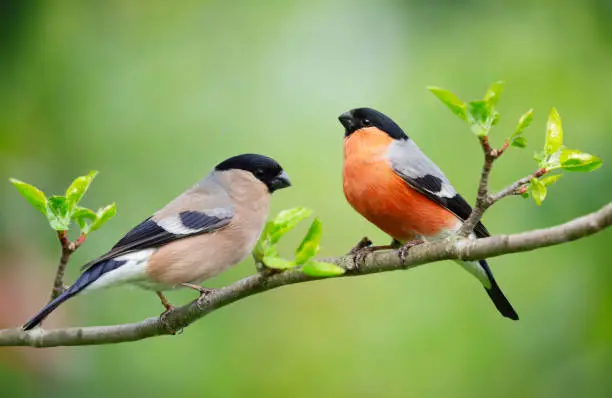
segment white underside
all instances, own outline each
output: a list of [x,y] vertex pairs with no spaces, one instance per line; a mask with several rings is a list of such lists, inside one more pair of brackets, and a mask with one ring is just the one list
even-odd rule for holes
[[[491,286],[488,275],[478,261],[462,261],[456,260],[455,262],[459,264],[467,271],[478,279],[486,288],[490,288]],[[439,241],[455,235],[455,234],[463,223],[457,223],[457,228],[451,229],[445,229],[441,231],[438,235],[434,236],[420,236],[419,239],[430,242]],[[476,239],[475,234],[471,233],[468,239]]]
[[127,262],[114,270],[106,273],[99,278],[83,290],[85,292],[112,287],[129,283],[140,285],[147,282],[146,266],[149,258],[158,249],[146,249],[120,256],[114,259],[117,261],[125,261]]

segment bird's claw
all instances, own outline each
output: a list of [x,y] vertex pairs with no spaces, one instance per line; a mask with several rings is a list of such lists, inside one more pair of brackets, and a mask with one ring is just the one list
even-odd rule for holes
[[167,315],[175,309],[175,307],[171,305],[167,305],[165,311],[160,314],[160,322],[166,331],[173,335],[178,334],[176,333],[181,331],[179,330],[180,331],[175,330],[172,328],[167,320]]
[[395,239],[390,245],[376,246],[372,246],[372,242],[365,236],[356,246],[352,248],[348,254],[353,256],[353,269],[358,269],[361,265],[365,264],[365,260],[368,255],[376,251],[387,250],[395,248]]
[[207,288],[196,284],[190,283],[181,283],[180,286],[188,288],[195,290],[199,292],[200,297],[212,294],[217,290],[213,288]]
[[354,253],[353,261],[354,269],[359,269],[359,267],[365,264],[365,261],[368,255],[376,251],[375,248],[371,247],[364,247],[358,250]]
[[355,255],[361,250],[364,248],[370,247],[372,245],[372,241],[367,237],[363,237],[348,253],[348,255]]
[[414,247],[424,243],[424,241],[422,240],[413,240],[406,243],[401,247],[398,250],[398,256],[402,264],[404,264],[407,255],[410,249]]
[[200,291],[200,295],[196,301],[196,305],[199,310],[203,310],[205,306],[209,305],[209,296],[216,292],[216,289],[202,287],[202,288],[198,290]]
[[199,291],[200,295],[200,297],[205,296],[212,294],[216,292],[216,289],[212,288],[208,288],[202,287],[200,289],[196,289]]

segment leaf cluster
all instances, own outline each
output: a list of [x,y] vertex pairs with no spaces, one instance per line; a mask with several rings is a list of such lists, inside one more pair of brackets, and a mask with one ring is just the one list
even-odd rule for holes
[[315,277],[328,277],[342,275],[346,270],[334,264],[313,260],[314,256],[319,252],[322,233],[322,223],[318,217],[313,220],[306,234],[295,251],[294,259],[290,260],[280,256],[278,251],[277,244],[282,237],[301,222],[311,216],[312,211],[302,206],[282,211],[273,219],[267,223],[253,251],[253,255],[256,260],[271,269],[282,270],[297,268],[307,275]]
[[[544,175],[554,171],[585,172],[590,172],[602,166],[602,160],[596,156],[578,150],[565,147],[563,143],[563,131],[561,118],[557,110],[553,107],[549,114],[545,132],[545,141],[543,149],[534,153],[534,157],[541,171],[538,176],[531,178],[527,186],[521,192],[522,197],[527,197],[531,194],[537,204],[541,205],[546,197],[548,186],[556,182],[563,174]],[[451,91],[437,87],[427,87],[433,94],[457,116],[468,124],[473,133],[482,139],[488,136],[492,128],[499,122],[500,114],[496,107],[504,87],[504,82],[498,81],[491,84],[482,99],[465,102],[460,99]],[[504,149],[509,146],[523,148],[527,147],[527,140],[523,134],[533,121],[534,109],[530,109],[521,116],[513,133],[505,139]]]
[[39,189],[32,185],[11,177],[10,181],[29,204],[46,216],[51,228],[57,231],[67,231],[72,221],[76,222],[80,229],[81,235],[86,235],[100,228],[116,214],[116,206],[114,203],[94,211],[88,208],[79,205],[85,193],[98,173],[97,171],[92,171],[86,175],[78,177],[74,180],[66,190],[65,195],[53,195],[48,197]]

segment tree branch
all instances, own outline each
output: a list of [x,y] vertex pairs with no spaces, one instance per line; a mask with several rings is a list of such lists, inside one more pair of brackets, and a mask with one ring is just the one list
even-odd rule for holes
[[67,231],[63,230],[56,232],[61,246],[61,255],[52,290],[50,300],[54,299],[63,293],[65,289],[63,281],[66,267],[72,255],[81,245],[86,240],[86,235],[82,234],[74,243],[69,240]]
[[467,237],[474,229],[482,217],[484,213],[491,205],[488,190],[488,180],[494,162],[504,151],[495,151],[490,145],[487,136],[479,137],[479,139],[484,155],[484,162],[481,173],[477,194],[476,203],[470,215],[458,232],[458,235],[462,237]]
[[538,178],[544,175],[548,170],[541,168],[532,173],[518,180],[504,189],[495,194],[491,195],[492,204],[502,199],[507,196],[519,193],[519,190],[533,178]]
[[517,194],[519,189],[529,182],[533,178],[539,178],[549,171],[542,167],[533,173],[515,182],[499,192],[493,195],[489,194],[488,183],[489,176],[495,161],[502,155],[509,145],[507,139],[500,149],[495,149],[491,147],[487,136],[479,137],[479,141],[484,154],[484,162],[479,183],[476,203],[470,215],[456,234],[462,237],[466,237],[470,235],[488,208],[489,208],[498,201],[507,196],[513,194]]
[[[39,328],[26,332],[19,329],[10,329],[0,330],[0,346],[21,346],[46,347],[106,344],[140,340],[154,336],[172,334],[171,330],[179,330],[217,309],[252,295],[286,285],[305,282],[317,279],[306,275],[298,270],[295,269],[269,275],[258,274],[247,277],[168,313],[163,321],[158,318],[149,318],[137,323],[110,326],[88,327],[80,327],[46,330]],[[355,264],[353,255],[324,259],[325,261],[334,263],[348,270],[344,276],[356,276],[403,269],[408,269],[431,262],[450,259],[475,260],[531,250],[572,241],[595,233],[604,229],[612,224],[612,202],[598,211],[554,227],[509,235],[500,235],[476,240],[459,238],[425,244],[415,247],[409,251],[403,264],[395,251],[377,252],[367,256],[362,264]]]

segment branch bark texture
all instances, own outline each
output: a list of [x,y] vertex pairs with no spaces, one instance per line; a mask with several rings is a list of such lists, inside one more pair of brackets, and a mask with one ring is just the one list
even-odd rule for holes
[[[282,286],[319,279],[308,276],[296,269],[270,275],[260,273],[245,278],[168,313],[163,321],[158,318],[149,318],[137,323],[110,326],[80,327],[46,330],[39,328],[26,332],[18,328],[0,330],[0,346],[21,346],[44,347],[90,345],[135,341],[155,336],[172,334],[217,309],[255,294]],[[323,259],[345,268],[347,272],[342,277],[365,275],[374,273],[413,268],[420,265],[437,261],[454,259],[473,260],[532,250],[576,240],[603,230],[612,224],[612,202],[598,211],[563,224],[548,228],[510,235],[500,235],[476,240],[456,238],[438,242],[419,245],[410,250],[402,263],[396,251],[376,252],[368,255],[361,264],[356,264],[353,255]]]

